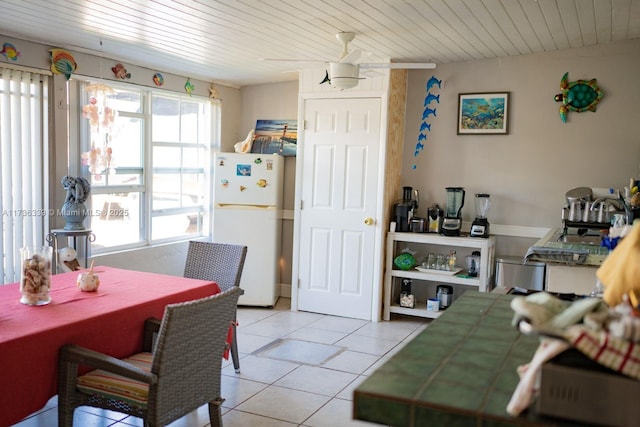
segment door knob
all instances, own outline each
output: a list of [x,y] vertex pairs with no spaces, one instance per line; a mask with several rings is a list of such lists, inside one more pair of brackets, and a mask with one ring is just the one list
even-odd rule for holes
[[369,226],[374,224],[374,220],[370,217],[368,217],[364,219],[364,224]]

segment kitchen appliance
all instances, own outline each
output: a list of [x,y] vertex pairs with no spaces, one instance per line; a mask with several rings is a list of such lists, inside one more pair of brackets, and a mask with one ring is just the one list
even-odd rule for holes
[[476,217],[472,223],[470,231],[470,235],[473,237],[483,237],[485,238],[489,236],[489,223],[487,217],[490,206],[490,194],[478,193],[475,197]]
[[545,288],[545,274],[546,264],[542,262],[532,261],[528,261],[523,265],[523,257],[519,256],[504,256],[500,255],[496,257],[495,280],[495,286],[501,288],[516,288],[537,291],[543,291]]
[[468,255],[465,259],[467,267],[467,272],[468,276],[473,277],[477,277],[480,269],[480,258],[481,254],[480,251],[473,251],[471,255]]
[[244,292],[239,299],[238,305],[263,306],[273,306],[277,300],[280,277],[280,269],[279,264],[281,235],[284,157],[274,154],[215,153],[213,177],[213,241],[219,243],[239,244],[247,246],[247,253],[240,285]]
[[428,210],[427,222],[428,221],[427,227],[427,231],[431,233],[441,233],[441,225],[442,221],[443,213],[442,209],[440,208],[438,204],[433,204]]
[[394,219],[396,223],[396,231],[403,232],[407,232],[412,231],[412,221],[415,211],[418,206],[418,190],[413,190],[413,188],[409,186],[405,186],[403,189],[403,197],[402,201],[394,205]]
[[411,221],[411,231],[414,232],[425,232],[426,230],[426,221],[424,218],[420,218],[415,216],[414,215]]
[[452,304],[453,300],[453,287],[449,285],[437,285],[437,296],[439,303],[439,309],[444,310],[448,308]]
[[446,190],[447,204],[445,217],[443,218],[441,230],[442,234],[449,236],[459,236],[462,223],[461,210],[464,205],[465,191],[463,187],[447,187]]

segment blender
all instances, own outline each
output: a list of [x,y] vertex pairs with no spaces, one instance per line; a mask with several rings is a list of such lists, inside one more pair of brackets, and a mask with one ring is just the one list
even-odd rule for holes
[[461,187],[446,187],[446,194],[447,200],[445,217],[443,218],[441,230],[442,234],[446,236],[459,236],[462,223],[461,210],[464,205],[465,190]]
[[476,213],[477,217],[473,220],[469,234],[473,237],[482,237],[486,238],[489,237],[489,224],[487,217],[490,205],[490,194],[476,194],[475,197]]

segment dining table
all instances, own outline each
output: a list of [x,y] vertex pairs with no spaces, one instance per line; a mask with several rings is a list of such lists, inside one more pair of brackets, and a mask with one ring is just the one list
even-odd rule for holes
[[206,297],[221,292],[216,282],[102,266],[93,267],[101,282],[95,292],[82,292],[77,285],[78,271],[52,275],[50,289],[51,303],[41,306],[31,306],[20,303],[19,283],[0,285],[0,427],[10,426],[43,407],[49,399],[57,394],[58,351],[65,344],[72,343],[119,358],[142,351],[144,320],[152,317],[161,319],[167,304],[178,303]]

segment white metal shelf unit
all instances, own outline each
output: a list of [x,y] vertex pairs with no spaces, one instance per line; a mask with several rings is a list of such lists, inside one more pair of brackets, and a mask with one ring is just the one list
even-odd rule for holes
[[[452,285],[460,291],[466,287],[475,288],[482,292],[487,292],[491,290],[491,283],[494,272],[494,264],[496,237],[492,236],[485,238],[462,236],[455,237],[429,233],[389,232],[387,236],[384,288],[384,301],[383,320],[389,320],[392,313],[430,318],[437,318],[442,312],[431,312],[426,310],[426,301],[416,301],[416,308],[410,308],[402,307],[394,301],[394,286],[400,286],[396,278],[408,278],[414,280],[413,285],[415,287],[436,283],[446,283]],[[440,250],[456,250],[458,267],[465,265],[465,255],[475,250],[480,250],[480,267],[478,277],[467,277],[465,268],[458,275],[448,275],[414,270],[406,271],[395,268],[393,260],[401,250],[399,243],[416,248],[418,260],[427,253]]]

